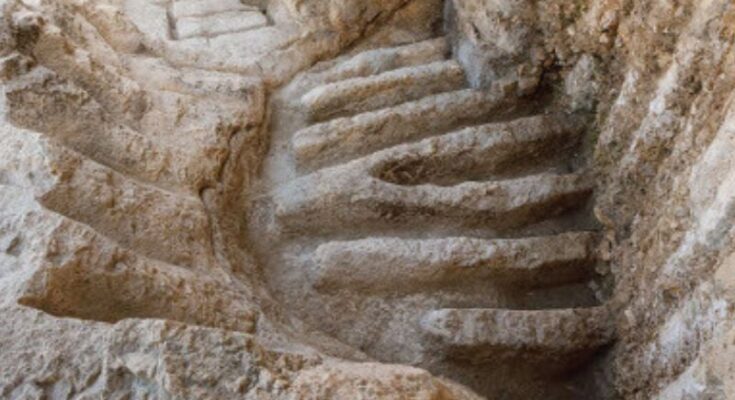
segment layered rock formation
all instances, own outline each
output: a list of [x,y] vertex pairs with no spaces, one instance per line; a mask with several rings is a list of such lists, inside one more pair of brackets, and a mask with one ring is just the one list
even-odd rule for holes
[[0,27],[3,125],[0,142],[0,399],[212,398],[335,399],[731,398],[733,394],[735,288],[733,284],[733,91],[735,83],[735,5],[726,0],[690,1],[358,0],[4,0]]

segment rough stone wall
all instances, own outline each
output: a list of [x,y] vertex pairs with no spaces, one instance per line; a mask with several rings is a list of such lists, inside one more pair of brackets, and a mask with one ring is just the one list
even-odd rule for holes
[[[735,76],[735,55],[733,51],[735,6],[729,1],[706,1],[702,2],[659,2],[632,4],[618,29],[621,55],[624,61],[621,71],[622,82],[601,115],[599,137],[595,158],[600,172],[602,190],[598,203],[598,217],[610,228],[611,264],[616,281],[615,301],[620,305],[619,342],[611,355],[618,385],[627,397],[651,398],[690,367],[702,371],[681,386],[661,393],[661,398],[730,398],[734,389],[728,377],[732,375],[732,365],[719,360],[733,359],[732,343],[726,345],[733,318],[732,258],[728,255],[733,251],[733,164],[732,153]],[[720,349],[708,356],[714,345]]]
[[471,72],[474,85],[481,86],[504,80],[521,95],[553,89],[575,109],[594,110],[596,117],[589,149],[598,184],[595,214],[608,231],[607,255],[612,288],[603,288],[619,310],[618,330],[619,340],[606,359],[614,388],[625,398],[718,398],[732,397],[733,350],[731,341],[733,312],[732,259],[733,211],[732,160],[733,116],[735,7],[731,1],[651,1],[611,0],[603,1],[456,1],[452,3],[455,53]]

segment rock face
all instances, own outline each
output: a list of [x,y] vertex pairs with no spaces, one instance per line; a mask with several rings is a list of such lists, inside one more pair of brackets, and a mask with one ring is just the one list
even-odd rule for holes
[[0,367],[1,399],[558,399],[728,399],[735,393],[733,340],[735,308],[733,205],[735,197],[735,6],[728,0],[684,1],[368,0],[2,0],[0,34],[0,107],[4,119],[0,134]]

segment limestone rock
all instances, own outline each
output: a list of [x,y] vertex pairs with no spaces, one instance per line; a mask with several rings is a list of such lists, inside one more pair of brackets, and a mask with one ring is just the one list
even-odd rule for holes
[[314,399],[332,398],[336,399],[359,398],[399,399],[403,398],[428,399],[468,400],[481,398],[470,391],[452,383],[439,379],[433,378],[426,372],[415,368],[398,366],[388,367],[367,363],[363,364],[337,363],[307,370],[298,377],[294,385],[295,398]]
[[5,0],[0,2],[0,383],[1,399],[651,399],[731,398],[733,370],[735,141],[735,6],[731,1],[511,0]]

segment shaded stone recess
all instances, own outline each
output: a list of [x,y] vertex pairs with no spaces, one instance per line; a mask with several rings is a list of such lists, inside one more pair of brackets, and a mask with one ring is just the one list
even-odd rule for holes
[[735,235],[735,5],[731,1],[607,0],[0,0],[0,111],[0,399],[728,399],[734,397]]

